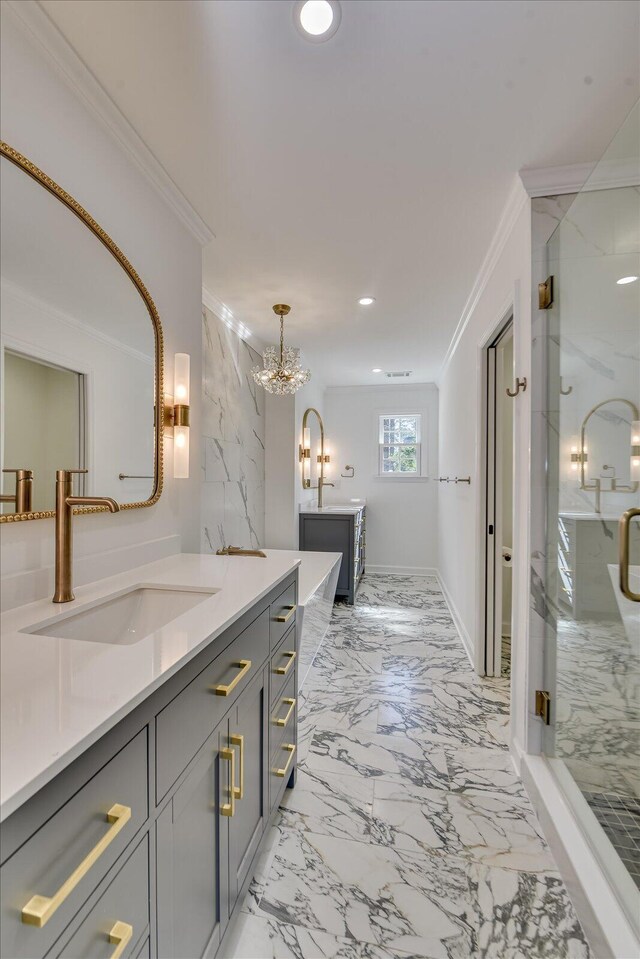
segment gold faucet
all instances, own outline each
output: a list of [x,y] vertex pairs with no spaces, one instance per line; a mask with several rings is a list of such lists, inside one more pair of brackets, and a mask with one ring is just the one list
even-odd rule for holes
[[31,469],[7,469],[2,470],[3,473],[15,473],[16,478],[14,495],[4,494],[0,495],[0,502],[13,502],[14,504],[16,513],[23,513],[30,512],[32,508],[33,472]]
[[216,556],[252,556],[266,558],[266,553],[259,549],[244,549],[239,547],[230,546],[226,547],[222,547],[216,551]]
[[55,559],[55,590],[53,598],[54,603],[70,602],[75,598],[72,587],[72,524],[73,508],[77,506],[105,506],[112,513],[119,511],[119,504],[111,497],[85,496],[72,496],[72,475],[78,473],[88,473],[85,468],[75,470],[56,470]]
[[317,489],[318,487],[318,509],[323,508],[323,489],[327,486],[334,487],[335,483],[327,482],[321,470],[321,474],[318,480]]

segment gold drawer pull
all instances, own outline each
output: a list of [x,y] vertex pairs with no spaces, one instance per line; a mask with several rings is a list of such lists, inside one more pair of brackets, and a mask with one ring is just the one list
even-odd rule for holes
[[34,895],[22,909],[22,923],[43,927],[117,836],[131,817],[131,808],[120,804],[114,804],[106,814],[106,820],[112,825],[102,838],[52,897]]
[[230,763],[229,786],[229,795],[230,799],[229,803],[221,804],[220,811],[222,815],[228,817],[233,817],[235,812],[235,789],[234,785],[235,779],[235,751],[232,749],[222,749],[220,752],[220,758]]
[[251,668],[252,664],[251,660],[242,659],[232,664],[234,668],[239,668],[240,672],[236,676],[229,685],[224,685],[220,684],[214,687],[213,690],[217,696],[227,696],[233,691],[240,681],[244,678]]
[[289,708],[286,714],[283,718],[277,718],[273,720],[275,726],[286,727],[295,708],[296,702],[296,698],[283,698],[282,703],[289,706]]
[[116,948],[111,955],[109,959],[120,959],[130,941],[133,935],[133,926],[127,923],[121,921],[117,921],[108,933],[109,942],[116,944]]
[[241,800],[244,794],[244,736],[240,734],[235,734],[230,736],[230,743],[239,747],[240,772],[239,775],[239,786],[233,786],[233,790],[234,798]]
[[278,667],[273,671],[278,675],[287,675],[296,658],[296,651],[287,651],[281,655],[288,657],[288,661],[286,665],[282,667]]
[[288,752],[289,756],[285,765],[283,768],[279,768],[274,770],[275,775],[280,778],[284,778],[288,772],[296,751],[296,744],[283,744],[282,749]]
[[289,621],[294,614],[297,608],[295,604],[289,605],[283,607],[289,611],[285,615],[280,614],[274,617],[275,621],[281,623],[285,623]]

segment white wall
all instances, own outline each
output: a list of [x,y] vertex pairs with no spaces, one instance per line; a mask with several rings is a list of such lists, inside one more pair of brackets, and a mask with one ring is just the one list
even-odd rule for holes
[[[387,385],[376,387],[351,387],[329,388],[325,394],[325,428],[332,455],[331,479],[336,482],[336,489],[327,489],[326,502],[347,501],[352,498],[367,498],[367,570],[372,571],[411,572],[420,573],[434,569],[437,564],[438,392],[434,384],[411,385]],[[378,418],[382,413],[414,412],[422,414],[423,452],[423,477],[419,479],[378,477]],[[347,464],[355,467],[354,479],[340,478]]]
[[[471,486],[440,484],[438,511],[439,573],[459,627],[479,671],[483,658],[481,598],[483,587],[480,558],[483,554],[484,532],[480,527],[483,491],[480,466],[481,458],[482,389],[481,348],[498,325],[514,310],[514,374],[530,378],[531,332],[531,207],[522,185],[516,183],[495,239],[469,300],[459,332],[440,380],[440,409],[439,426],[440,472],[444,475],[471,475]],[[512,638],[512,742],[516,754],[524,743],[527,692],[526,688],[529,587],[529,486],[530,390],[514,400],[515,433],[514,468],[515,473],[513,551],[514,634]]]
[[[193,436],[200,436],[201,270],[201,252],[198,242],[180,222],[134,162],[53,65],[39,45],[19,27],[13,12],[3,4],[1,48],[2,85],[0,110],[2,139],[26,155],[81,203],[122,249],[142,278],[157,306],[164,330],[168,393],[172,387],[172,357],[177,350],[192,354],[191,426]],[[165,490],[158,504],[152,508],[77,518],[75,533],[76,583],[99,569],[113,572],[140,562],[144,544],[154,541],[175,545],[179,536],[186,551],[199,549],[200,443],[191,442],[190,480],[173,481],[171,474],[171,446],[168,442],[165,457]],[[53,520],[43,520],[2,526],[2,577],[13,577],[27,570],[44,571],[3,585],[3,602],[19,602],[34,595],[46,595],[50,587],[53,556]],[[163,546],[157,542],[151,556],[159,556]],[[87,557],[95,557],[95,564],[87,562]]]

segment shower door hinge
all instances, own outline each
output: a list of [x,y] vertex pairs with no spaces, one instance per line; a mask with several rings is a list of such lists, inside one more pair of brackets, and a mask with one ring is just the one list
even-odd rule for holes
[[539,310],[544,310],[548,309],[553,305],[554,295],[553,283],[554,279],[551,274],[545,281],[538,284],[538,306]]
[[535,697],[535,715],[541,717],[546,725],[550,725],[550,710],[551,698],[549,692],[545,690],[536,690]]

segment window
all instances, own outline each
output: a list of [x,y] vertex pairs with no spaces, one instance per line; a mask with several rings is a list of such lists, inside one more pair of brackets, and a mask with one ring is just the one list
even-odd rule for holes
[[379,417],[379,472],[381,476],[420,476],[421,470],[421,414],[384,414]]

